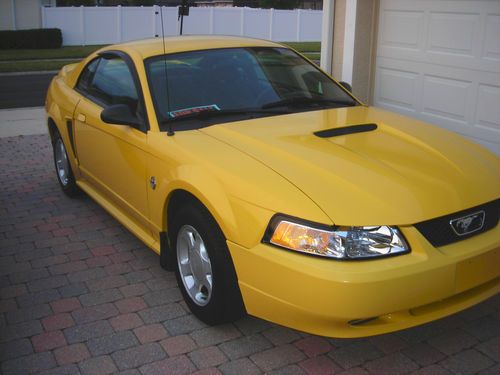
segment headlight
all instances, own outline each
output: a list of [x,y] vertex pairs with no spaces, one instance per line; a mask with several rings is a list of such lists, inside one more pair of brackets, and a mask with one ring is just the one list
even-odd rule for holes
[[411,250],[399,230],[395,227],[385,226],[343,227],[328,227],[317,224],[294,221],[293,219],[277,216],[271,222],[263,241],[284,248],[300,252],[324,257],[340,259],[360,259],[403,254]]

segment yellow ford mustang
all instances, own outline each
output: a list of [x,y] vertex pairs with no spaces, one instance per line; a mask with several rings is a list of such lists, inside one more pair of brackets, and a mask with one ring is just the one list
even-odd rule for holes
[[453,133],[398,115],[362,104],[343,87],[297,53],[281,45],[265,41],[232,37],[182,37],[134,42],[102,48],[82,62],[64,67],[50,85],[46,103],[48,129],[52,140],[57,175],[63,191],[71,197],[82,189],[160,256],[161,266],[174,270],[187,305],[197,317],[211,325],[234,320],[246,313],[310,333],[338,337],[360,337],[394,331],[434,320],[472,306],[500,291],[500,231],[498,223],[500,203],[500,165],[498,157]]

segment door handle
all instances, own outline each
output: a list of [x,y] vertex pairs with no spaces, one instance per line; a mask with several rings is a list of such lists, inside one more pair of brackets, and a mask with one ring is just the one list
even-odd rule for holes
[[81,122],[85,123],[86,120],[86,116],[85,115],[80,113],[80,114],[77,115],[77,120]]

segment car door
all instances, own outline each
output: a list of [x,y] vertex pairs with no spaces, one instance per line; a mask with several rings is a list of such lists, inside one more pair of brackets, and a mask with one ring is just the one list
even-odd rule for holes
[[[147,182],[146,167],[147,121],[137,76],[132,61],[123,52],[99,57],[88,65],[89,71],[86,79],[78,83],[76,89],[83,95],[74,113],[75,139],[80,169],[84,183],[88,183],[100,196],[110,203],[130,220],[129,224],[139,226],[146,236],[151,235],[148,231]],[[114,104],[127,104],[144,125],[141,129],[130,126],[104,123],[100,116],[103,109]],[[85,70],[81,76],[81,80],[85,77]]]

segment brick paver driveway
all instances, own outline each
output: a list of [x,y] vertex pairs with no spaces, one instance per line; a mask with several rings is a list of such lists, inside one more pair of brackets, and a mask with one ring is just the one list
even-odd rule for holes
[[367,339],[348,340],[328,339],[304,334],[249,317],[226,326],[206,327],[190,314],[183,302],[173,275],[160,268],[158,258],[104,211],[86,196],[73,200],[66,198],[59,189],[53,170],[48,136],[28,136],[0,139],[0,292],[0,352],[1,370],[5,375],[43,372],[47,374],[104,374],[118,372],[129,374],[176,374],[196,372],[206,374],[257,374],[265,372],[287,374],[322,374],[342,372],[353,374],[376,373],[384,374],[417,372],[422,374],[481,373],[500,374],[500,300],[499,296],[463,313],[417,328]]

